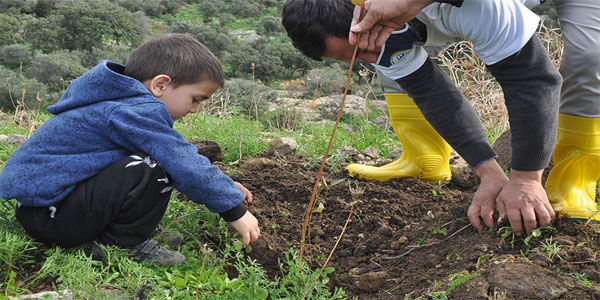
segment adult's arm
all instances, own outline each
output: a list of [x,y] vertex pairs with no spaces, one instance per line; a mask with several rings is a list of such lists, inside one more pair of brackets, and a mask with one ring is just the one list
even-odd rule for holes
[[415,102],[427,120],[432,126],[472,167],[476,168],[484,162],[496,157],[496,154],[489,143],[483,126],[476,112],[457,87],[448,77],[431,59],[427,58],[422,66],[411,74],[396,80],[400,85]]
[[504,187],[497,200],[500,217],[508,216],[512,229],[516,234],[529,233],[537,227],[537,222],[541,226],[549,225],[555,215],[541,183],[543,169],[548,165],[556,139],[559,97],[562,79],[536,35],[533,35],[529,41],[520,51],[501,61],[488,67],[492,74],[500,84],[503,90],[511,128],[511,143],[512,147],[511,172],[510,182]]

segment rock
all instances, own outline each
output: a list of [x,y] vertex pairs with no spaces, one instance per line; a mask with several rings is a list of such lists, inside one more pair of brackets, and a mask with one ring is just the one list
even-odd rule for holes
[[271,152],[275,154],[282,155],[286,155],[293,152],[297,147],[297,143],[295,139],[289,138],[277,138],[272,141],[267,151],[267,152]]
[[19,145],[23,143],[27,140],[27,136],[24,135],[12,134],[9,136],[8,137],[7,142],[13,144],[17,144]]
[[554,272],[532,263],[523,258],[523,259],[507,256],[505,259],[499,258],[495,261],[503,263],[490,264],[489,274],[487,278],[490,290],[494,290],[506,294],[506,299],[558,299],[566,295],[569,290],[568,284],[574,286],[578,283],[573,282],[569,282],[572,278],[561,276]]
[[356,284],[358,288],[362,291],[369,291],[373,292],[378,290],[384,286],[386,282],[389,274],[385,271],[378,271],[376,272],[371,272],[361,275],[358,280]]
[[356,247],[353,253],[354,256],[357,257],[363,256],[367,254],[368,250],[368,248],[363,244],[361,244]]
[[382,226],[378,228],[377,233],[380,235],[388,237],[392,236],[393,232],[393,230],[389,227],[385,225],[382,225]]
[[372,159],[376,159],[380,157],[382,152],[378,149],[372,146],[369,146],[367,147],[360,153],[371,158]]
[[397,148],[392,150],[388,153],[388,157],[394,160],[395,160],[399,159],[402,155],[403,154],[403,150],[401,148]]
[[202,155],[208,158],[211,163],[222,160],[222,152],[220,146],[216,142],[212,141],[196,139],[190,141],[198,150],[198,154]]
[[45,291],[34,294],[24,295],[19,295],[19,299],[36,299],[57,300],[69,300],[73,299],[70,291],[66,290],[65,290],[61,292],[60,293],[55,291]]
[[[339,111],[339,107],[343,96],[341,93],[336,95],[332,95],[319,98],[315,100],[316,107],[320,113],[323,118],[328,119],[335,120]],[[347,117],[352,116],[363,116],[366,114],[365,107],[365,98],[354,95],[347,95],[345,101],[343,112],[343,115]],[[343,83],[341,85],[343,88]]]
[[553,262],[549,257],[545,256],[539,252],[532,252],[527,258],[532,262],[542,267],[547,268],[551,266]]
[[374,119],[370,121],[382,127],[383,128],[387,128],[390,124],[390,123],[389,119],[385,116],[379,116]]
[[397,240],[392,242],[390,246],[392,249],[397,250],[402,248],[402,245],[406,244],[406,243],[408,239],[406,236],[402,236]]
[[366,267],[357,267],[350,269],[348,272],[350,276],[358,276],[367,272],[368,271],[364,268]]
[[244,161],[243,162],[244,166],[250,169],[255,170],[261,170],[267,167],[274,167],[278,165],[279,164],[275,161],[267,158],[250,158]]
[[0,143],[3,143],[8,142],[8,136],[4,135],[0,135]]
[[337,154],[344,159],[348,157],[355,161],[356,161],[356,159],[360,154],[358,150],[352,147],[348,146],[343,146],[342,148],[337,151]]
[[450,168],[452,177],[451,182],[460,187],[466,189],[470,189],[478,186],[480,182],[479,178],[476,174],[473,169],[463,158],[458,155],[456,155],[450,158]]
[[235,36],[236,36],[237,39],[249,42],[251,42],[255,41],[261,37],[259,36],[255,30],[247,30],[239,29],[237,30],[233,30],[228,33]]

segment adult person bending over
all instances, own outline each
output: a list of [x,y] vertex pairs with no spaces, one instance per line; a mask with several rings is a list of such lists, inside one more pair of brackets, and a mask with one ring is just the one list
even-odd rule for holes
[[[433,3],[414,27],[423,27],[415,32],[404,29],[388,40],[381,51],[360,51],[358,58],[374,64],[379,74],[383,74],[384,91],[405,90],[429,123],[475,170],[482,181],[468,210],[469,219],[477,229],[482,230],[480,217],[488,227],[494,226],[492,214],[497,203],[501,218],[507,215],[515,234],[529,233],[539,225],[549,225],[555,216],[541,184],[541,173],[548,163],[555,140],[559,93],[561,78],[535,34],[539,18],[516,0],[487,0],[483,1],[465,1],[461,8],[446,4]],[[475,50],[502,87],[513,133],[513,157],[510,181],[495,160],[496,155],[486,138],[486,133],[474,109],[447,76],[427,55],[422,47],[402,47],[403,42],[422,39],[424,45],[438,46],[456,38],[462,38],[473,42]],[[323,56],[343,60],[350,60],[354,49],[347,39],[354,6],[345,0],[288,0],[284,6],[282,22],[295,47],[308,56],[318,60]],[[410,103],[401,99],[389,99],[386,94],[392,120],[418,118],[418,110],[413,116],[405,115]],[[394,124],[396,132],[405,130]],[[499,20],[495,24],[488,20]]]

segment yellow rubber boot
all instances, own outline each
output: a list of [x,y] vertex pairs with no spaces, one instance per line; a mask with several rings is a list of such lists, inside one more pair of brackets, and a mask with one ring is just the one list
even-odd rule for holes
[[386,93],[385,95],[392,125],[402,144],[403,154],[398,160],[384,166],[379,167],[357,164],[351,164],[346,168],[351,176],[371,180],[388,181],[395,178],[412,177],[419,177],[426,181],[449,181],[451,177],[449,162],[451,148],[441,136],[435,131],[424,117],[412,99],[405,94],[393,93]]
[[596,192],[596,184],[600,174],[600,118],[590,118],[564,114],[559,114],[558,137],[553,156],[554,166],[549,175],[545,186],[549,200],[555,211],[561,215],[565,215],[573,219],[592,219],[600,222],[600,214],[595,200]]

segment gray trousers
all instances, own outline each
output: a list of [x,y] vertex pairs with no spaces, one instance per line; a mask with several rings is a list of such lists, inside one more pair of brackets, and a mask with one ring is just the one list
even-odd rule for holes
[[562,61],[559,69],[563,79],[561,94],[561,100],[559,112],[572,115],[596,118],[600,118],[600,0],[553,0],[559,18],[564,44],[564,51]]

